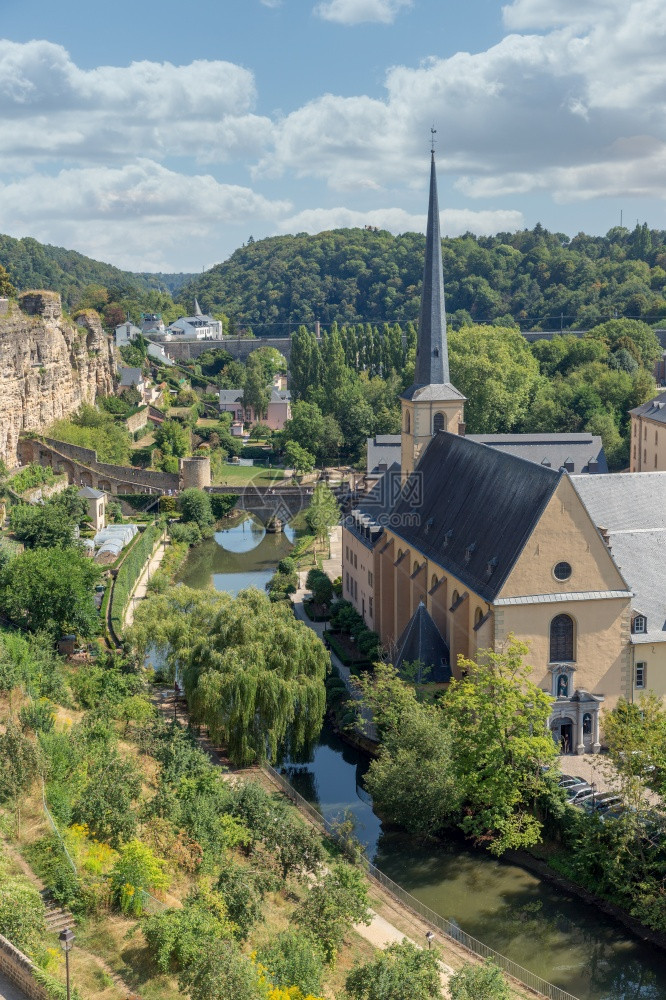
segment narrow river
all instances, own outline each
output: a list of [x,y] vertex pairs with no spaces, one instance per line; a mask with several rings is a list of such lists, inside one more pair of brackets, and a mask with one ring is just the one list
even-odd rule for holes
[[[368,856],[382,871],[439,914],[457,922],[466,932],[582,1000],[666,1000],[666,953],[638,941],[619,924],[603,916],[597,909],[569,896],[518,866],[492,859],[488,854],[468,850],[458,842],[422,846],[410,836],[386,829],[373,810],[371,798],[362,785],[369,761],[365,755],[343,742],[325,725],[311,759],[305,763],[289,763],[284,771],[295,788],[328,818],[340,817],[348,807],[356,817],[356,834],[366,847]],[[248,586],[264,587],[278,561],[289,553],[294,534],[267,535],[259,524],[247,517],[193,549],[179,575],[179,581],[193,587],[214,587],[234,594]]]

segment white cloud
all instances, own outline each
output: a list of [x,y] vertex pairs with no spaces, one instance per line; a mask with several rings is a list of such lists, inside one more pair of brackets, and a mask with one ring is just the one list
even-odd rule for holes
[[401,10],[412,5],[412,0],[325,0],[315,7],[315,12],[323,19],[346,25],[355,25],[366,22],[371,22],[391,24]]
[[42,241],[62,243],[95,257],[135,269],[164,269],[175,248],[186,247],[179,259],[193,260],[196,244],[214,236],[220,228],[259,221],[271,227],[294,206],[287,200],[271,201],[246,187],[219,183],[209,175],[188,176],[174,172],[150,160],[141,160],[121,168],[98,167],[62,170],[55,176],[37,174],[0,186],[0,216],[3,220],[3,231],[18,235],[29,233]]
[[[308,209],[281,220],[278,226],[280,232],[302,232],[314,233],[339,228],[360,228],[371,226],[388,230],[396,234],[406,232],[425,232],[427,215],[413,215],[400,208],[389,208],[364,211],[353,210],[343,207],[326,209]],[[522,213],[516,210],[496,210],[480,211],[448,209],[439,214],[443,234],[454,236],[470,231],[480,235],[487,235],[502,231],[513,231],[525,225]]]
[[283,5],[283,0],[260,0],[260,3],[264,6],[270,8],[277,8]]
[[103,66],[89,71],[78,68],[63,47],[43,40],[20,44],[0,39],[0,167],[13,170],[28,169],[39,160],[68,161],[72,163],[126,161],[137,153],[158,158],[171,154],[183,154],[200,162],[257,154],[264,147],[273,129],[270,120],[253,114],[256,97],[254,77],[247,69],[228,62],[197,60],[185,66],[144,61],[124,67]]
[[330,188],[348,192],[421,184],[431,122],[437,126],[439,175],[447,173],[458,180],[457,188],[472,198],[541,191],[560,201],[643,191],[666,198],[666,184],[655,169],[661,154],[646,153],[646,142],[659,149],[666,140],[666,76],[662,62],[666,43],[666,6],[656,0],[519,0],[504,9],[505,24],[514,29],[530,28],[538,33],[506,35],[498,44],[478,53],[459,52],[448,58],[430,58],[417,67],[395,66],[386,73],[384,98],[322,96],[287,114],[274,128],[275,148],[260,158],[254,175],[280,176],[284,172],[324,179]]

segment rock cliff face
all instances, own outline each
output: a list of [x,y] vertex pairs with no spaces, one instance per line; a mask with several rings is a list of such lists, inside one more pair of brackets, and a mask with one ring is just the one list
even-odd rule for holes
[[97,314],[91,311],[82,314],[75,324],[63,318],[59,293],[39,291],[25,293],[19,297],[18,304],[10,303],[6,311],[0,314],[0,458],[11,468],[17,464],[17,445],[19,433],[24,430],[42,430],[56,420],[72,413],[84,402],[94,403],[97,396],[111,393],[113,389],[113,356],[111,342],[103,331]]

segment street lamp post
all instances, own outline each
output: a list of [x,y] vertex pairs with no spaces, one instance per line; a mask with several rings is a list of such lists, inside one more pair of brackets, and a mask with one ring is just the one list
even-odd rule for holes
[[596,804],[596,796],[597,786],[595,782],[592,782],[590,788],[591,786],[592,792],[592,806],[594,810],[594,808]]
[[60,932],[59,937],[59,943],[65,954],[66,968],[66,992],[67,1000],[70,1000],[70,982],[69,959],[69,953],[73,946],[75,936],[70,928],[67,928]]

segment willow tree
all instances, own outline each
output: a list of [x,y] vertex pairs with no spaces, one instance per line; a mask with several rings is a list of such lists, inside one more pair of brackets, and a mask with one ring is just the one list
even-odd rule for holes
[[183,679],[192,721],[207,726],[213,740],[225,746],[233,763],[246,764],[269,757],[276,760],[283,752],[297,753],[320,733],[325,707],[324,681],[329,660],[321,641],[309,628],[295,619],[290,609],[271,603],[266,595],[254,589],[243,591],[233,600],[229,595],[194,591],[179,586],[166,595],[153,596],[140,610],[131,636],[139,653],[152,647],[165,655],[171,670]]

